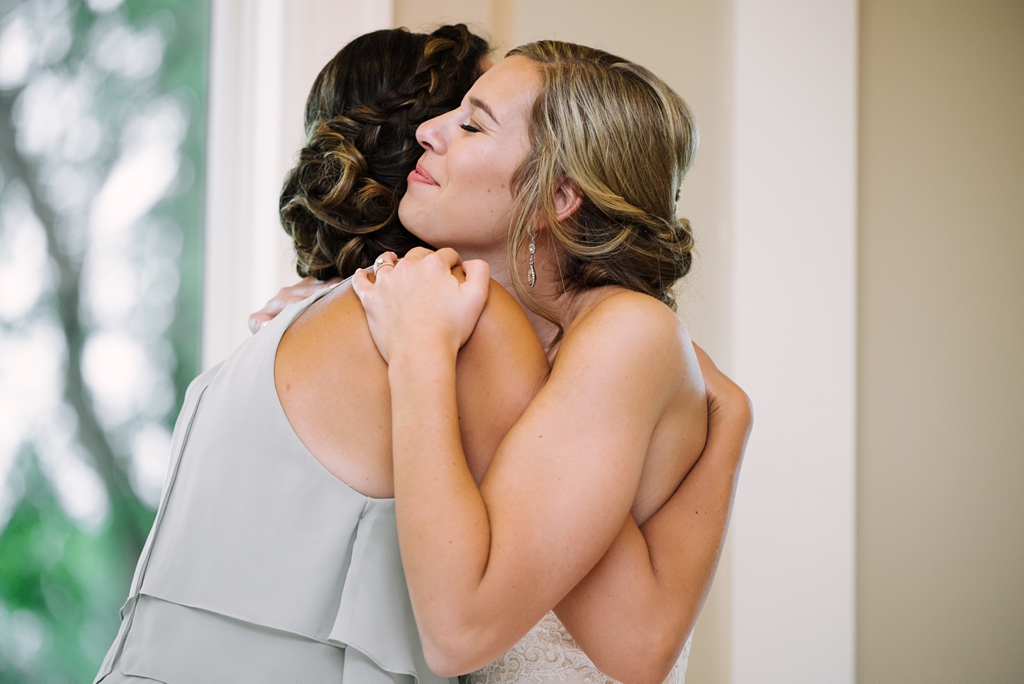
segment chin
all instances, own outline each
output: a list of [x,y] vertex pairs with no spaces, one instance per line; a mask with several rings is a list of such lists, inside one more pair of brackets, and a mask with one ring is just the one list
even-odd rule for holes
[[423,212],[419,210],[415,202],[407,202],[404,197],[399,205],[398,216],[401,223],[412,235],[427,243],[436,247],[435,242],[436,236],[431,236],[429,230],[423,230],[428,223],[424,218]]

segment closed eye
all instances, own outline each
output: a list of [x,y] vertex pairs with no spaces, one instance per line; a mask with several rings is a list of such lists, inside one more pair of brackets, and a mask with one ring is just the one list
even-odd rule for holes
[[461,124],[460,127],[464,130],[470,133],[478,133],[482,131],[471,124]]

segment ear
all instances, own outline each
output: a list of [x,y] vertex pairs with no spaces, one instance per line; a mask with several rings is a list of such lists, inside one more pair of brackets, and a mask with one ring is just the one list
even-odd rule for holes
[[563,179],[556,190],[554,195],[556,212],[557,219],[561,222],[566,220],[570,217],[578,210],[581,205],[583,196],[576,184],[567,179]]

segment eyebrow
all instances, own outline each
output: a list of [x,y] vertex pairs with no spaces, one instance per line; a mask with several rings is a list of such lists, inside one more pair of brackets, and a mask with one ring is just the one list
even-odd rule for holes
[[474,97],[469,97],[469,103],[473,106],[483,110],[495,123],[500,125],[500,123],[489,106],[484,102],[478,98]]

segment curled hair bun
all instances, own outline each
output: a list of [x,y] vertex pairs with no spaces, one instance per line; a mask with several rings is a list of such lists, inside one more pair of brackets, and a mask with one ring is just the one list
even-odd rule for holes
[[306,146],[300,151],[297,165],[288,175],[282,195],[289,197],[280,206],[282,224],[293,239],[297,255],[297,269],[300,275],[313,275],[320,278],[331,278],[337,273],[350,273],[376,256],[366,252],[374,247],[365,240],[366,235],[386,228],[396,215],[397,205],[394,191],[367,174],[368,164],[356,143],[365,126],[347,117],[338,117],[329,121],[316,123],[310,131]]
[[690,271],[695,243],[692,228],[688,219],[675,217],[667,219],[640,211],[624,221],[621,213],[614,222],[584,225],[574,241],[574,253],[567,256],[563,267],[566,280],[583,289],[615,285],[651,295],[675,309],[675,300],[672,286]]
[[425,244],[402,228],[397,217],[398,204],[406,186],[406,178],[423,152],[414,136],[418,124],[456,107],[480,73],[480,62],[489,49],[487,43],[462,25],[444,26],[428,36],[399,29],[379,31],[360,36],[343,48],[320,72],[306,103],[306,144],[299,153],[297,164],[287,175],[280,198],[280,214],[283,227],[295,242],[298,275],[325,278],[351,275],[357,268],[369,266],[380,252],[393,251],[401,255],[414,246]]

